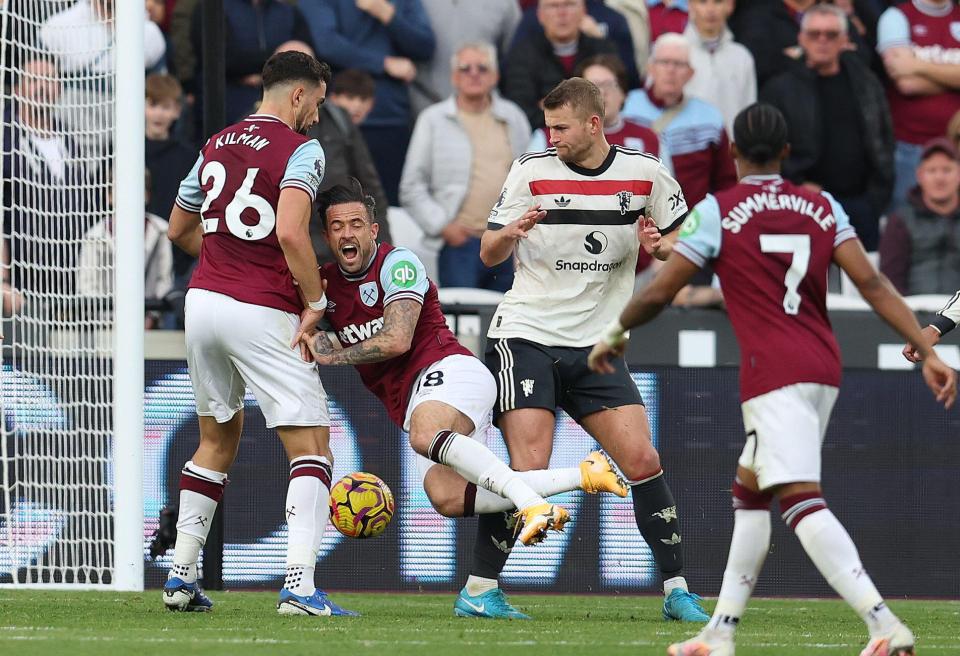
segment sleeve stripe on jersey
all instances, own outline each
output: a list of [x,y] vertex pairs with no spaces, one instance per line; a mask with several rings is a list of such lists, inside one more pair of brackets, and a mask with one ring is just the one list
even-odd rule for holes
[[856,231],[852,227],[848,227],[839,231],[835,236],[834,244],[834,248],[838,247],[842,243],[851,239],[857,238]]
[[384,306],[385,306],[394,301],[399,300],[414,300],[422,305],[424,301],[424,297],[414,292],[406,291],[401,291],[384,297]]
[[300,189],[304,191],[314,200],[315,194],[315,190],[309,185],[302,182],[298,180],[288,180],[281,183],[280,188],[281,190],[290,187],[295,187]]
[[958,291],[937,314],[953,322],[955,325],[960,323],[960,291]]
[[199,205],[194,205],[188,202],[182,198],[178,195],[175,200],[175,203],[180,207],[186,211],[192,213],[198,213],[202,207]]
[[499,230],[505,227],[505,226],[506,225],[488,221],[487,225],[487,229],[490,230]]
[[545,157],[556,156],[556,148],[549,148],[544,151],[537,151],[526,153],[519,158],[520,164],[524,164],[528,161]]
[[678,242],[674,247],[674,251],[686,258],[699,267],[704,267],[707,263],[707,258],[687,243],[683,242]]
[[626,155],[632,155],[645,157],[654,161],[659,164],[663,162],[661,159],[653,154],[644,152],[637,149],[616,145],[614,145],[617,151]]
[[680,227],[685,221],[689,213],[690,212],[684,212],[681,216],[676,219],[672,224],[665,229],[660,230],[661,235],[666,235],[672,232]]

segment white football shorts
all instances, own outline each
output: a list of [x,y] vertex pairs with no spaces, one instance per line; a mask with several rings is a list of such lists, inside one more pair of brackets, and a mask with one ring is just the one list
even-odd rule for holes
[[329,426],[327,397],[314,364],[302,361],[299,350],[290,347],[299,325],[298,315],[271,308],[241,302],[223,294],[201,289],[189,289],[185,302],[185,338],[188,364],[198,415],[214,417],[219,424],[228,421],[242,408],[246,387],[251,389],[263,413],[268,429],[280,426]]
[[755,472],[761,491],[776,485],[797,482],[819,482],[821,477],[821,450],[832,409],[838,396],[837,387],[813,383],[800,383],[783,387],[750,399],[742,404],[743,421],[748,438],[737,464]]
[[[427,401],[437,401],[442,402],[458,410],[472,421],[475,430],[469,436],[484,443],[491,423],[491,411],[496,398],[496,383],[491,373],[479,359],[471,356],[456,354],[444,358],[423,369],[414,383],[404,419],[404,430],[409,432],[412,414],[416,407]],[[426,473],[436,463],[421,455],[416,453],[421,482]]]

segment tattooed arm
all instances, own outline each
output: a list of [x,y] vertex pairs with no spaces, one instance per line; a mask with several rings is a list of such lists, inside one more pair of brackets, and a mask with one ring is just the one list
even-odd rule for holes
[[410,299],[402,299],[389,303],[384,310],[384,324],[382,330],[372,337],[357,344],[341,350],[335,350],[328,336],[324,332],[310,337],[309,346],[316,362],[325,365],[354,365],[381,362],[401,355],[410,349],[412,339],[421,311],[421,303]]

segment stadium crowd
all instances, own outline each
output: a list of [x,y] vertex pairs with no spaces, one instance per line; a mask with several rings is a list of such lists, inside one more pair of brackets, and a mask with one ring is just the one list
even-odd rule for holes
[[[658,154],[681,183],[689,206],[737,182],[730,146],[732,117],[759,98],[779,107],[789,122],[791,150],[783,172],[792,182],[828,191],[842,204],[868,250],[877,252],[880,266],[904,294],[954,293],[960,285],[960,8],[953,0],[475,0],[226,0],[226,119],[230,123],[253,111],[261,92],[260,70],[274,52],[291,49],[313,53],[336,73],[318,124],[312,130],[327,155],[322,190],[356,176],[376,199],[380,235],[418,251],[441,286],[510,289],[510,261],[488,271],[479,260],[479,239],[514,158],[529,149],[549,146],[540,101],[562,79],[578,74],[598,84],[606,104],[608,141]],[[160,296],[186,287],[194,261],[167,241],[163,230],[180,180],[190,169],[202,142],[202,20],[199,0],[145,0],[147,206],[145,218],[148,295]],[[47,230],[43,208],[82,209],[83,197],[23,200],[34,188],[69,182],[85,172],[73,170],[71,154],[104,145],[84,142],[91,134],[37,109],[68,101],[91,108],[80,120],[97,123],[103,104],[69,98],[77,89],[62,88],[43,70],[79,74],[111,63],[50,56],[33,49],[20,63],[21,77],[6,81],[12,91],[4,130],[4,234]],[[39,45],[62,51],[58,38],[102,40],[107,32],[94,26],[111,20],[114,0],[65,0],[34,32]],[[102,294],[106,284],[83,267],[101,260],[109,221],[88,226],[77,220],[57,234],[75,233],[79,251],[52,254],[73,279],[54,283],[82,294]],[[3,308],[6,315],[18,310],[25,291],[16,274],[21,262],[3,268]],[[181,317],[147,315],[147,327],[178,327]],[[685,290],[681,302],[716,301]],[[322,261],[330,257],[319,233],[314,240]],[[78,32],[56,28],[73,23],[94,25]]]

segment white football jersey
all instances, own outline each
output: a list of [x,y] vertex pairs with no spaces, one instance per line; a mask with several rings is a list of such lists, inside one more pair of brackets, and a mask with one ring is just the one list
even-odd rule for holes
[[654,220],[664,235],[681,226],[688,209],[679,185],[657,157],[632,149],[612,145],[608,156],[598,169],[587,169],[560,161],[555,149],[523,155],[513,163],[497,205],[491,210],[487,229],[497,230],[521,217],[533,205],[540,204],[547,216],[517,243],[514,256],[515,278],[494,316],[487,336],[495,338],[522,338],[547,346],[586,347],[598,342],[608,324],[619,315],[632,293],[639,245],[637,221],[643,216]]

